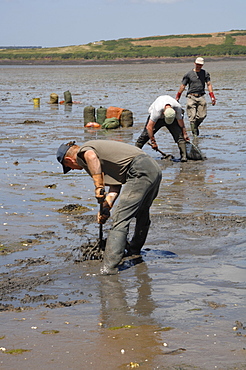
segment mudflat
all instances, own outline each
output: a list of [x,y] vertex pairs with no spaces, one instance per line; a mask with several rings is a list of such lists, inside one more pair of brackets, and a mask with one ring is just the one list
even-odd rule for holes
[[[62,142],[74,139],[79,144],[90,139],[116,140],[134,144],[146,120],[148,107],[157,96],[166,93],[174,97],[183,75],[192,66],[189,62],[177,65],[67,66],[0,66],[1,88],[1,120],[0,124],[2,156],[0,162],[1,189],[0,304],[0,362],[3,369],[86,369],[106,368],[110,370],[135,368],[150,369],[241,369],[246,369],[245,276],[246,225],[245,198],[246,173],[245,168],[245,105],[241,97],[246,88],[244,61],[218,63],[207,62],[204,66],[211,74],[218,105],[213,107],[208,103],[208,115],[202,126],[196,143],[208,159],[201,161],[189,161],[185,163],[165,159],[146,145],[143,150],[156,159],[162,170],[163,178],[159,194],[151,209],[151,225],[148,237],[140,258],[124,258],[116,276],[102,276],[98,275],[101,262],[97,260],[78,262],[78,247],[89,242],[95,243],[99,236],[99,227],[95,220],[98,207],[94,197],[93,183],[85,172],[75,171],[63,175],[55,156],[57,148]],[[83,108],[91,104],[95,106],[117,106],[134,111],[134,127],[113,130],[85,129],[83,123]],[[157,142],[162,150],[178,159],[178,148],[167,131],[163,129],[157,134]],[[69,89],[77,103],[70,106],[48,104],[50,93],[56,92],[62,101],[63,92]],[[103,234],[106,239],[111,220],[103,228]],[[40,97],[40,106],[35,106],[32,99]],[[186,115],[185,122],[192,140]],[[180,102],[185,109],[185,96]]]

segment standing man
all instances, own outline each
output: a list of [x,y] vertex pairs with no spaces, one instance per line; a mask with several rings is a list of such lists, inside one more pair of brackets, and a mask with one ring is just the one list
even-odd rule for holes
[[[63,144],[58,148],[57,155],[57,159],[62,165],[64,174],[73,169],[81,170],[85,169],[88,174],[92,177],[95,187],[95,196],[98,202],[103,204],[103,209],[102,214],[98,213],[98,223],[104,224],[110,216],[110,211],[113,206],[115,201],[121,192],[118,203],[113,214],[113,225],[108,235],[104,254],[103,265],[100,271],[102,275],[116,274],[118,270],[117,267],[123,257],[125,249],[128,249],[129,255],[140,254],[140,251],[145,242],[148,232],[150,224],[150,219],[149,210],[153,201],[157,196],[162,176],[161,171],[156,161],[149,156],[140,149],[125,143],[110,140],[92,140],[85,143],[80,147],[73,142]],[[133,218],[137,219],[133,237],[127,248],[127,239],[130,223]],[[110,187],[107,195],[105,192],[105,185]]]
[[155,139],[154,135],[161,127],[165,126],[169,131],[173,137],[174,140],[178,145],[180,152],[181,158],[181,162],[187,162],[186,151],[186,146],[185,142],[189,140],[186,130],[183,118],[182,111],[182,107],[175,99],[168,95],[162,95],[157,98],[148,109],[149,115],[143,131],[137,140],[135,146],[142,148],[146,142],[150,139],[153,150],[158,150],[158,146]]
[[185,74],[183,78],[182,83],[176,96],[176,100],[179,101],[182,93],[185,89],[185,88],[188,83],[187,102],[186,108],[187,114],[189,119],[192,132],[194,136],[199,136],[199,130],[198,128],[205,118],[207,114],[207,104],[204,96],[205,94],[205,83],[206,83],[212,103],[212,105],[216,105],[216,100],[213,91],[212,85],[210,79],[210,74],[203,69],[204,59],[198,56],[195,61],[195,66],[192,70]]

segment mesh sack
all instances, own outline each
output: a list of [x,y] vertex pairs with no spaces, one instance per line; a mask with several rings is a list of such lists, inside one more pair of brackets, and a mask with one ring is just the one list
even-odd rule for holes
[[95,108],[92,106],[86,106],[84,109],[83,116],[84,114],[84,127],[87,123],[92,122],[96,122],[95,112]]
[[58,104],[58,99],[59,101],[58,95],[55,93],[51,93],[50,95],[50,99],[49,103],[52,104]]
[[122,112],[120,119],[120,125],[123,127],[129,127],[133,126],[133,113],[129,110],[125,110],[125,108]]
[[65,91],[64,94],[64,98],[65,104],[72,104],[72,96],[70,92],[71,91]]
[[194,160],[204,160],[205,158],[200,150],[197,146],[190,142],[186,142],[186,151],[187,159]]
[[101,125],[102,125],[106,118],[107,108],[105,108],[101,106],[99,106],[101,107],[97,109],[96,113],[97,119],[96,117],[96,122],[100,124]]

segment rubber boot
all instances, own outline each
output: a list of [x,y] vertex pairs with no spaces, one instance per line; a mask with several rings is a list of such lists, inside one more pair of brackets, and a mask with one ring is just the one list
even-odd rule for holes
[[135,144],[135,146],[141,149],[142,149],[142,148],[144,144],[140,143],[137,141]]
[[130,243],[128,244],[127,249],[127,255],[130,256],[135,255],[139,255],[142,247],[144,244],[146,240],[150,225],[151,222],[149,220],[148,223],[145,225],[136,225],[134,235]]
[[194,132],[195,132],[194,136],[199,136],[199,129],[198,128],[200,124],[199,122],[195,122],[194,127]]
[[144,129],[144,130],[140,136],[138,138],[135,144],[135,146],[141,149],[142,149],[143,146],[148,142],[149,138],[148,133],[146,129]]
[[120,262],[121,261],[124,254],[125,246],[126,248],[127,234],[124,232],[115,230],[111,230],[109,233],[106,244],[103,261],[103,265],[100,270],[101,275],[113,275],[117,273],[118,271],[117,266]]
[[191,128],[192,132],[192,133],[194,137],[199,136],[199,132],[198,127],[196,124],[197,123],[190,123]]
[[187,162],[186,151],[186,143],[182,141],[183,142],[179,142],[178,145],[180,152],[180,156],[181,156],[180,158],[181,162]]

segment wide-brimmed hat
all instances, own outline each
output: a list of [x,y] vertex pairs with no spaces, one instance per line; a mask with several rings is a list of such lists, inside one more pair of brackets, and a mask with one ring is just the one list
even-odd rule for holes
[[166,124],[172,124],[175,118],[176,114],[174,109],[170,107],[166,108],[168,109],[165,109],[164,113],[164,117]]
[[204,63],[204,59],[201,57],[197,57],[195,61],[195,64],[198,64],[203,65]]
[[72,141],[66,144],[65,143],[61,144],[57,151],[57,154],[56,154],[58,162],[60,162],[62,165],[63,169],[63,173],[65,174],[71,170],[71,168],[64,165],[63,162],[65,156],[67,152],[71,146],[75,145],[75,141]]

